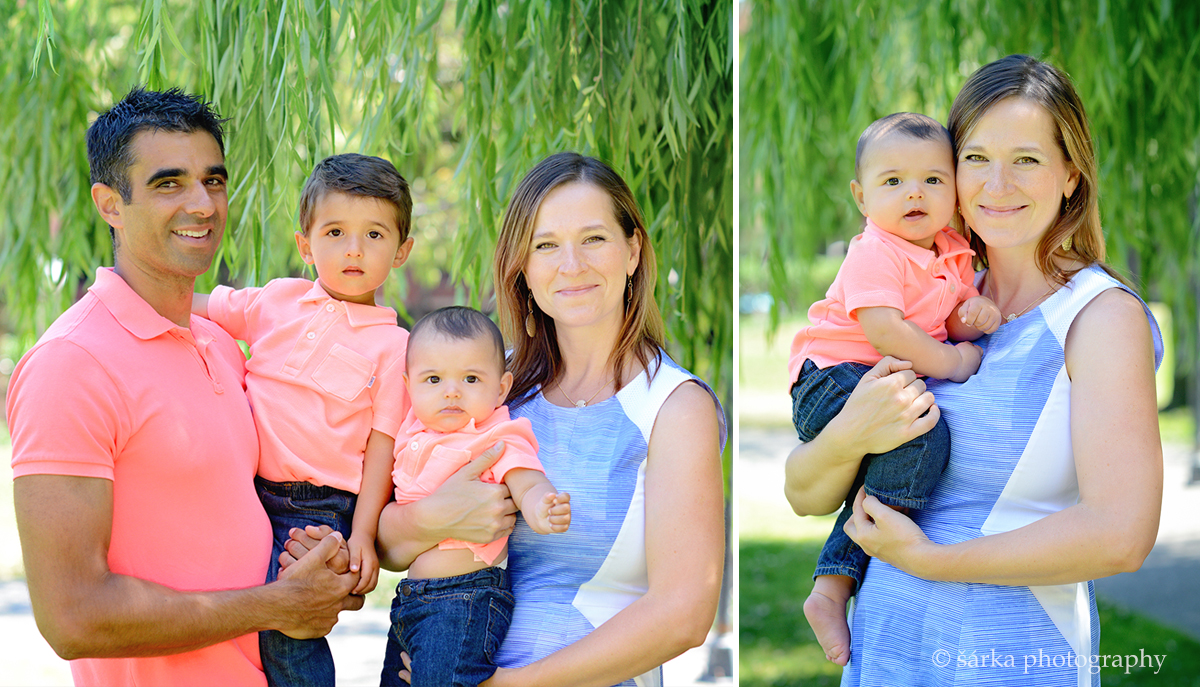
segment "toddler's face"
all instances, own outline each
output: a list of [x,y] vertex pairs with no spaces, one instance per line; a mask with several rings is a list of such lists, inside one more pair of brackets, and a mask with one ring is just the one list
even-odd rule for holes
[[852,192],[860,211],[883,230],[927,249],[932,248],[936,234],[951,222],[956,205],[955,168],[949,141],[940,140],[921,140],[897,132],[872,143],[866,152],[862,172],[863,179],[851,181]]
[[306,263],[315,265],[320,283],[334,299],[374,306],[374,293],[386,280],[392,268],[401,266],[407,258],[412,246],[412,239],[401,242],[394,209],[382,200],[372,197],[357,196],[336,192],[328,192],[318,202],[307,235],[296,233],[296,239],[300,254]]
[[497,407],[502,405],[511,385],[513,375],[502,368],[492,338],[483,336],[466,339],[455,338],[435,332],[420,335],[417,341],[410,341],[406,380],[415,415],[426,427],[442,432],[453,432],[465,427],[471,418],[478,424],[486,420]]

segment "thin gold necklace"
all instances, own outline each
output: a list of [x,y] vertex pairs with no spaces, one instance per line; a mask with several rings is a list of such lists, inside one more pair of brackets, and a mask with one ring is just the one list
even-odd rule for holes
[[[1025,308],[1018,312],[1008,314],[1005,318],[1005,322],[1008,323],[1027,313],[1036,305],[1043,301],[1057,290],[1057,285],[1052,285],[1049,290],[1039,297],[1028,304]],[[994,296],[994,289],[989,278],[988,285],[988,291]]]
[[577,408],[583,408],[598,396],[600,392],[604,390],[608,386],[607,382],[604,384],[586,400],[575,401],[568,396],[562,388],[559,380],[556,380],[556,386],[565,399],[567,400]]

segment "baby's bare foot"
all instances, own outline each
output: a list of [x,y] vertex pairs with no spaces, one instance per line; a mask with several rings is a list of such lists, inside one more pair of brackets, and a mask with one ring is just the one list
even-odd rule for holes
[[836,664],[843,666],[847,665],[850,654],[850,634],[846,616],[846,606],[814,590],[804,603],[803,608],[806,617],[828,659]]

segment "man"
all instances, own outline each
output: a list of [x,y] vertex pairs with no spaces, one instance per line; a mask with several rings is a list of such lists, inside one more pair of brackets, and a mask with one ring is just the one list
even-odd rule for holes
[[138,88],[97,119],[87,133],[93,204],[113,231],[115,267],[99,269],[90,291],[53,324],[13,372],[7,407],[13,449],[14,501],[29,588],[39,629],[58,654],[70,660],[76,685],[166,684],[264,685],[256,632],[273,628],[299,638],[322,636],[331,629],[340,610],[361,608],[362,598],[349,596],[358,574],[336,575],[325,566],[341,547],[340,535],[330,535],[273,584],[264,585],[272,533],[253,486],[259,447],[243,386],[244,360],[235,342],[211,322],[189,315],[195,278],[208,269],[225,230],[228,205],[222,122],[202,99],[175,90],[159,93]]

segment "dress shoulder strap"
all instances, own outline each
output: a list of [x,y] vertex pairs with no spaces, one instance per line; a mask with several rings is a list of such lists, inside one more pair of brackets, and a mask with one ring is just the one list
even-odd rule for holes
[[1137,294],[1095,264],[1076,273],[1069,283],[1042,304],[1040,308],[1048,327],[1054,334],[1060,345],[1064,347],[1069,329],[1075,318],[1083,308],[1102,292],[1114,288],[1120,288],[1137,298],[1142,305],[1150,326],[1154,342],[1156,370],[1162,360],[1164,352],[1162,337],[1158,324],[1149,307]]
[[627,416],[640,430],[644,440],[648,443],[658,413],[668,397],[680,385],[689,381],[695,382],[708,392],[716,407],[720,426],[720,444],[723,452],[727,435],[726,420],[722,406],[714,391],[702,380],[680,366],[663,351],[657,363],[652,361],[650,371],[644,371],[618,392],[617,396]]

